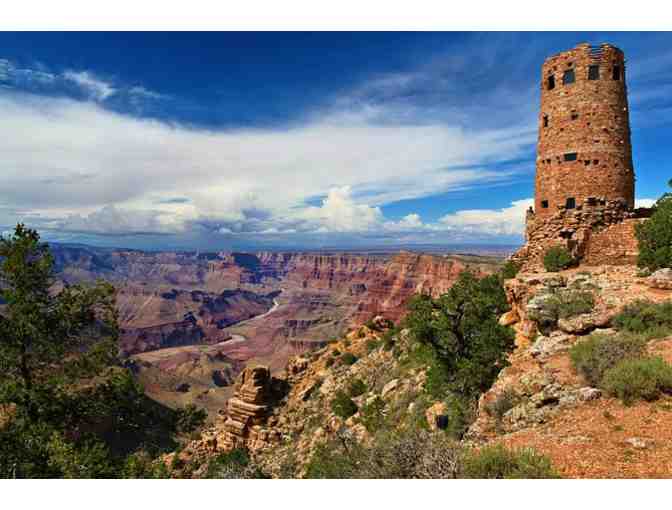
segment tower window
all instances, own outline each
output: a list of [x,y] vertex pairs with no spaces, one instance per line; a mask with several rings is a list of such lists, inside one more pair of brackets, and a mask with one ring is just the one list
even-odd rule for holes
[[588,71],[588,79],[591,80],[599,80],[599,65],[590,65]]
[[576,112],[572,112],[571,115],[571,120],[577,120],[579,118],[579,114]]
[[552,75],[548,77],[547,82],[547,89],[550,90],[554,89],[555,87],[555,79],[553,75]]
[[596,206],[597,204],[597,199],[594,197],[589,197],[587,200],[588,205],[591,206]]
[[621,79],[621,67],[617,65],[616,64],[613,68],[612,75],[613,80],[618,81]]
[[568,209],[574,209],[576,206],[576,201],[574,197],[569,197],[571,198],[567,198],[566,201],[565,208]]
[[549,119],[548,115],[544,115],[543,118],[543,127],[548,127],[549,125]]
[[564,161],[576,161],[577,159],[577,153],[565,153],[564,156]]
[[541,203],[541,207],[545,209],[547,209],[549,207],[549,203],[548,200],[542,200]]
[[571,84],[575,82],[575,74],[573,69],[569,69],[571,70],[566,70],[563,74],[563,85],[566,85]]

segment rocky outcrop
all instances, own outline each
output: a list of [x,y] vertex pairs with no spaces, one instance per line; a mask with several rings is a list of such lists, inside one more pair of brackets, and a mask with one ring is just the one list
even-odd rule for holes
[[227,402],[226,417],[223,427],[223,434],[217,438],[217,447],[221,450],[229,450],[240,447],[253,449],[264,446],[273,441],[279,439],[279,435],[262,427],[266,420],[270,409],[272,386],[272,379],[268,367],[259,366],[245,368],[239,376],[234,389],[234,396]]

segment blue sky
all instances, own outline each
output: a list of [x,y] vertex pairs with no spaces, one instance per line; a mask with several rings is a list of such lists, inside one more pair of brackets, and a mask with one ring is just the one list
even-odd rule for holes
[[614,44],[625,50],[638,199],[645,203],[661,195],[670,176],[672,105],[672,35],[665,33],[243,33],[0,33],[0,153],[4,158],[0,184],[0,226],[4,231],[20,220],[40,229],[48,239],[142,248],[209,249],[399,246],[421,243],[519,243],[522,239],[522,219],[533,193],[539,70],[545,57],[584,42]]

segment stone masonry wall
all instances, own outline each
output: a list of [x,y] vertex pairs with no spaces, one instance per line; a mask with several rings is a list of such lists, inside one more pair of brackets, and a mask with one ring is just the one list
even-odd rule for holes
[[[535,188],[535,213],[537,217],[549,217],[567,205],[567,198],[574,198],[577,205],[590,198],[602,197],[608,200],[623,200],[630,208],[634,207],[634,176],[632,160],[624,56],[622,50],[606,44],[598,47],[582,44],[575,48],[548,58],[542,66],[541,93]],[[589,73],[591,66],[596,66],[597,76]],[[573,81],[565,78],[573,73]]]
[[539,218],[532,212],[528,212],[526,237],[527,243],[512,256],[512,260],[521,264],[524,271],[535,271],[543,268],[543,256],[551,246],[561,246],[566,248],[575,258],[583,263],[593,265],[601,264],[620,265],[632,263],[636,260],[637,250],[637,242],[634,236],[634,224],[650,215],[651,209],[641,209],[633,210],[624,202],[620,200],[611,201],[600,199],[594,204],[587,200],[572,210],[560,209],[552,216]]
[[621,264],[635,264],[637,260],[638,250],[638,244],[635,235],[635,226],[641,219],[634,218],[625,220],[621,223],[610,226],[599,232],[593,234],[590,239],[583,259],[583,263],[593,266],[602,265],[615,265],[614,262]]

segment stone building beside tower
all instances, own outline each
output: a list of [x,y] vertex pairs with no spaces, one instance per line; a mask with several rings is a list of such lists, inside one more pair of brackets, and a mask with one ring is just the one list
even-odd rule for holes
[[578,259],[587,264],[623,264],[635,262],[637,252],[634,225],[649,212],[634,209],[635,174],[633,166],[627,95],[625,58],[621,50],[609,44],[594,46],[583,43],[572,49],[547,58],[542,66],[540,83],[541,93],[536,164],[534,209],[528,211],[526,219],[526,245],[512,257],[528,269],[538,268],[547,249],[554,245],[564,246]]

